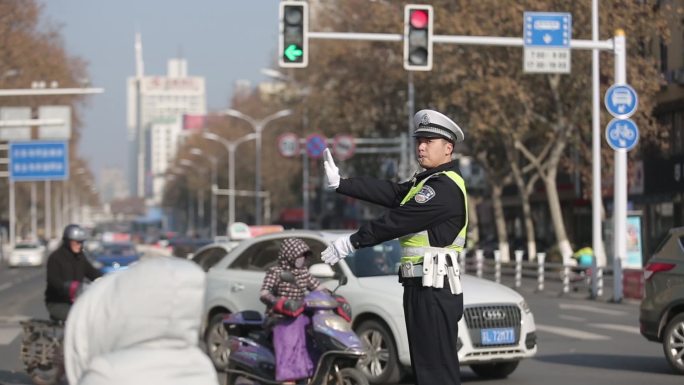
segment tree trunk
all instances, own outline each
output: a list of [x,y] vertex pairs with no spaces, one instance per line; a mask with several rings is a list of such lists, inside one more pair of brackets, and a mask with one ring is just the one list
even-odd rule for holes
[[558,246],[563,259],[563,263],[565,264],[569,263],[573,253],[572,248],[569,242],[564,224],[562,211],[558,194],[556,180],[556,168],[552,168],[550,172],[546,175],[543,178],[546,190],[549,207]]
[[466,247],[471,248],[475,245],[479,243],[480,238],[479,233],[479,220],[477,210],[477,206],[481,198],[478,198],[468,195],[467,203],[468,205],[468,224],[466,237],[467,239]]
[[492,185],[492,200],[494,211],[497,233],[499,249],[501,256],[501,262],[510,262],[510,256],[508,238],[501,197],[502,197],[503,186],[497,185]]
[[528,260],[534,260],[536,257],[536,238],[534,226],[532,219],[531,207],[529,199],[529,195],[519,168],[516,165],[511,167],[513,167],[516,184],[520,193],[524,224],[526,233]]
[[[536,259],[536,238],[534,226],[532,219],[531,208],[529,198],[531,191],[526,186],[523,174],[523,170],[520,169],[515,155],[517,152],[514,147],[510,149],[507,144],[506,150],[515,182],[520,195],[527,243],[528,260],[532,261]],[[532,177],[530,181],[531,186],[535,183],[537,177]]]

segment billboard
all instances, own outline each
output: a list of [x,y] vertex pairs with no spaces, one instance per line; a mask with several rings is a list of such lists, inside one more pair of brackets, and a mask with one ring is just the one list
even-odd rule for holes
[[641,216],[637,215],[630,215],[627,217],[626,228],[626,236],[627,248],[626,259],[623,267],[626,268],[640,269],[644,266],[642,265],[643,257],[643,249],[641,225]]

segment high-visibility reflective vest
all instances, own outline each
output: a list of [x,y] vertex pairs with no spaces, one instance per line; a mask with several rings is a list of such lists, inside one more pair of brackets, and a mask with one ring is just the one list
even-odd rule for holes
[[[416,195],[421,190],[428,179],[435,176],[442,174],[447,176],[456,184],[463,194],[465,209],[465,222],[452,244],[441,248],[451,250],[458,252],[462,251],[465,245],[468,220],[468,213],[467,194],[464,180],[460,175],[453,171],[443,171],[431,175],[422,180],[411,188],[400,204],[402,206]],[[423,231],[407,235],[399,238],[400,244],[402,248],[402,255],[401,262],[411,262],[414,264],[422,263],[425,252],[431,249],[429,241],[428,230]]]

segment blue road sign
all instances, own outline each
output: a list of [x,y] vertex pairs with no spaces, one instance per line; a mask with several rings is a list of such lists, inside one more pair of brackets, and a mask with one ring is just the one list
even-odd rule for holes
[[631,86],[624,84],[611,86],[606,92],[604,99],[604,103],[609,113],[617,118],[624,119],[628,118],[635,112],[638,105],[638,96],[635,90]]
[[534,12],[524,12],[524,32],[523,34],[525,47],[533,47],[566,48],[570,47],[572,24],[572,15],[568,13]]
[[639,137],[639,131],[635,122],[630,119],[619,119],[615,118],[609,122],[606,128],[606,139],[610,147],[616,150],[624,149],[628,151],[634,148],[638,141]]
[[306,150],[309,157],[315,159],[321,158],[325,149],[327,148],[327,139],[323,135],[317,134],[312,134],[307,137],[306,142]]
[[68,178],[69,163],[68,162],[68,143],[65,141],[29,141],[25,142],[11,142],[9,150],[10,156],[9,160],[10,174],[11,181],[35,181],[58,180],[64,180]]

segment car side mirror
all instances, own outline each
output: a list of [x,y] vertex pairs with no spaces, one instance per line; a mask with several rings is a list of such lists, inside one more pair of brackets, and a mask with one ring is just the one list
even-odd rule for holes
[[317,278],[335,278],[335,273],[331,266],[327,264],[323,263],[318,263],[310,266],[309,271],[311,275]]

